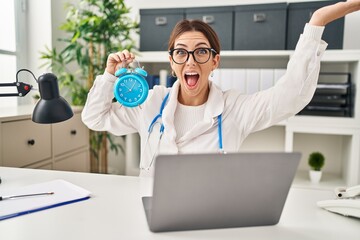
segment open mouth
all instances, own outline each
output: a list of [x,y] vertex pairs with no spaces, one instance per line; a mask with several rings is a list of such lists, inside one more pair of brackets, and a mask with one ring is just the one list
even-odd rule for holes
[[195,87],[198,81],[200,76],[199,75],[198,73],[185,73],[185,77],[184,77],[186,82],[189,87]]

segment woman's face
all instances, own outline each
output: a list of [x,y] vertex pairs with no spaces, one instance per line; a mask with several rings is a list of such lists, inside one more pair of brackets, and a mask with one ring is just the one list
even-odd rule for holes
[[[217,53],[214,58],[212,53],[210,59],[206,63],[200,64],[196,62],[190,53],[189,60],[182,64],[178,64],[174,62],[170,55],[169,58],[172,70],[174,71],[180,82],[180,88],[179,93],[178,100],[181,104],[194,106],[202,104],[206,102],[208,97],[209,91],[208,79],[210,74],[218,65],[220,57]],[[188,51],[192,51],[197,48],[211,48],[210,44],[208,40],[202,32],[192,31],[190,32],[186,32],[182,34],[175,40],[174,44],[174,48],[180,48],[184,49]]]

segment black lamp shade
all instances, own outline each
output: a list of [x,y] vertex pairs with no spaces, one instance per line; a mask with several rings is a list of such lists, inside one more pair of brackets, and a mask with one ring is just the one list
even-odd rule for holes
[[45,124],[61,122],[69,119],[73,116],[73,112],[70,106],[64,98],[60,96],[57,81],[57,77],[51,73],[47,73],[40,76],[38,80],[39,90],[40,94],[40,98],[35,107],[32,117],[32,121],[39,123],[43,123]]

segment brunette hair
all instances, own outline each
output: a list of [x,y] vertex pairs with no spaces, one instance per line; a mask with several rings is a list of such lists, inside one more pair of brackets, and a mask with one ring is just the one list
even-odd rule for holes
[[170,50],[174,48],[175,41],[177,37],[186,32],[197,31],[203,33],[204,35],[208,40],[210,44],[210,47],[214,49],[217,53],[218,54],[220,54],[220,42],[218,36],[214,30],[207,24],[199,20],[186,20],[186,19],[178,22],[173,29],[169,39],[168,46],[168,50]]

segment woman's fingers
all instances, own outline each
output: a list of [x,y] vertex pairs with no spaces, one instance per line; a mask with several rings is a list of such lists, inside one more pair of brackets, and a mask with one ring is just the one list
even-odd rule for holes
[[135,58],[135,55],[127,50],[122,50],[124,51],[109,54],[107,61],[106,68],[105,70],[111,74],[113,74],[114,75],[117,69],[121,67],[126,67],[131,63],[132,63]]

